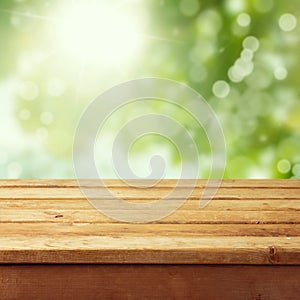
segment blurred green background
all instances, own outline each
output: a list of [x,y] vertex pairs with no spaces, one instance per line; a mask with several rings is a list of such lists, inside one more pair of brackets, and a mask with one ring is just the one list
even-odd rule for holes
[[[81,114],[90,102],[104,90],[124,81],[147,76],[163,77],[185,83],[195,89],[207,100],[218,116],[222,125],[227,145],[227,165],[224,178],[300,178],[300,18],[300,1],[260,0],[201,0],[88,1],[0,0],[0,34],[1,38],[0,67],[1,126],[0,143],[0,178],[73,178],[72,146],[75,130]],[[180,121],[193,135],[197,143],[202,144],[205,137],[202,132],[183,112],[175,111],[154,101],[148,106],[126,108],[113,117],[100,143],[99,156],[106,159],[99,163],[103,177],[115,177],[114,169],[110,165],[107,139],[113,136],[127,119],[146,112],[170,113]],[[154,153],[163,153],[168,164],[167,177],[178,177],[180,160],[176,148],[154,137],[144,139],[133,145],[130,160],[134,170],[144,176],[143,170],[147,170],[149,157]],[[209,149],[202,147],[200,177],[207,177],[209,173],[208,159]]]

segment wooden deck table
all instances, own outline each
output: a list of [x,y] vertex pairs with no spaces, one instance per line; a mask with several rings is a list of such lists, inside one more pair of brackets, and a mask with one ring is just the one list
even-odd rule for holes
[[[190,198],[174,213],[161,220],[144,224],[122,223],[107,217],[94,208],[84,197],[75,180],[1,180],[0,185],[0,299],[258,299],[300,299],[300,180],[224,180],[214,199],[203,209],[199,208],[199,196],[206,182],[200,179]],[[160,198],[171,190],[176,181],[164,179],[153,189],[138,189],[126,186],[121,181],[107,180],[107,184],[114,192],[131,201],[152,201]]]

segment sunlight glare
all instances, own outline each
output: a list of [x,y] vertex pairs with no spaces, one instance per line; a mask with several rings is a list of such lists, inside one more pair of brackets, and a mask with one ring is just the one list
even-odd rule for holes
[[108,5],[91,3],[81,3],[74,6],[63,15],[62,22],[59,27],[62,48],[67,54],[79,59],[83,59],[95,63],[124,63],[135,56],[141,45],[141,38],[139,32],[141,25],[138,21],[137,17],[123,10],[119,11],[113,8]]

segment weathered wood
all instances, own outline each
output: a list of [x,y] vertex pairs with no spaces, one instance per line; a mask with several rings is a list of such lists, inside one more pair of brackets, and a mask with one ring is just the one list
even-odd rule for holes
[[[47,187],[38,187],[34,188],[30,187],[4,187],[0,189],[0,200],[13,199],[19,200],[26,199],[48,200],[51,199],[86,199],[78,187],[74,188],[67,187],[63,188]],[[237,187],[233,188],[220,188],[216,194],[215,199],[239,200],[248,199],[252,200],[265,199],[299,199],[300,188],[270,188],[260,189],[245,187],[246,188]],[[115,187],[110,189],[113,195],[130,200],[138,199],[149,200],[147,201],[160,199],[169,195],[169,193],[173,190],[172,187],[155,187],[150,189],[122,187]],[[204,189],[199,187],[195,187],[188,199],[199,200]],[[174,195],[173,199],[181,199],[184,192],[184,190],[190,190],[190,188],[179,188],[177,195]],[[101,189],[97,189],[89,188],[91,192],[95,191],[95,197],[101,196]]]
[[[163,219],[147,224],[128,224],[113,220],[96,210],[85,198],[75,180],[5,180],[0,182],[0,299],[257,299],[298,299],[300,292],[300,180],[225,180],[212,201],[203,209],[199,209],[199,199],[207,181],[199,180],[190,197],[178,210]],[[134,203],[146,202],[158,199],[171,192],[177,180],[162,180],[155,188],[141,189],[126,186],[121,180],[105,180],[106,185],[116,195]],[[180,192],[194,188],[188,179],[173,198],[165,202],[165,207],[181,196]],[[98,181],[86,181],[85,186],[92,190]]]
[[[25,181],[6,180],[0,182],[0,263],[95,263],[162,264],[266,264],[300,265],[300,180],[265,180],[259,181],[244,180],[240,181],[230,180],[223,181],[215,199],[210,202],[204,209],[199,209],[199,197],[207,181],[199,180],[192,195],[181,208],[165,218],[149,224],[127,224],[112,220],[95,209],[83,196],[75,180],[59,180]],[[150,201],[170,192],[177,180],[162,180],[155,188],[143,189],[127,187],[119,180],[109,180],[105,183],[118,195],[134,202]],[[191,187],[191,182],[186,180],[183,189]],[[91,186],[97,181],[87,181],[86,186]],[[171,199],[165,202],[167,207],[170,203]]]
[[41,236],[24,237],[0,237],[0,263],[7,263],[105,263],[162,264],[278,264],[293,265],[300,264],[300,237],[219,237],[168,237],[164,236],[148,237],[135,237],[129,236],[125,237],[89,236],[84,235],[73,237]]
[[166,299],[217,300],[222,299],[265,300],[269,299],[276,300],[284,300],[299,299],[300,291],[300,277],[299,266],[214,266],[192,265],[51,265],[23,265],[5,266],[1,265],[0,270],[0,299],[44,300],[93,299]]
[[103,236],[120,237],[124,236],[149,237],[161,236],[174,237],[205,237],[210,236],[219,237],[231,236],[280,237],[300,237],[300,224],[280,224],[280,227],[276,224],[235,224],[234,226],[231,224],[132,224],[116,223],[112,224],[84,223],[12,223],[0,223],[0,231],[2,237],[16,237],[49,236],[49,227],[51,227],[51,234],[56,237],[77,236]]
[[[221,200],[215,199],[205,207],[205,211],[281,211],[300,211],[300,200],[293,200],[287,199],[284,201],[276,199],[276,200],[263,199],[251,200],[247,199],[233,200]],[[13,210],[34,209],[45,210],[54,209],[52,210],[59,209],[58,210],[67,208],[71,210],[90,210],[94,207],[89,202],[84,199],[70,200],[53,199],[33,200],[29,199],[23,200],[13,200],[1,200],[1,208],[3,211],[15,209]],[[199,210],[199,200],[187,200],[180,208],[180,210]],[[133,203],[144,203],[144,199],[135,199],[129,201]],[[168,200],[168,202],[172,202],[172,200]],[[166,207],[169,205],[166,202]]]
[[[253,179],[249,180],[245,179],[227,179],[222,181],[221,187],[236,188],[244,187],[261,188],[295,188],[299,189],[299,180],[293,179],[285,180],[287,179],[276,179],[272,180],[266,179]],[[56,180],[52,179],[50,180],[46,179],[30,180],[18,180],[11,179],[7,180],[1,180],[0,188],[7,187],[49,187],[58,188],[73,187],[78,188],[78,181],[70,179],[60,179]],[[112,179],[107,179],[102,181],[109,187],[124,188],[124,181],[120,180]],[[174,187],[178,180],[174,179],[166,179],[158,182],[157,186],[162,187]],[[85,180],[82,182],[86,182],[86,186],[97,184],[98,180]],[[208,180],[199,179],[197,182],[199,187],[204,187]],[[193,186],[194,180],[190,180],[186,179],[184,186]],[[134,185],[141,182],[136,180],[128,180],[126,182],[130,182]],[[142,180],[143,185],[147,183],[147,180]]]
[[[210,211],[203,209],[199,209],[197,210],[179,210],[161,220],[156,221],[152,223],[171,224],[300,224],[299,211],[216,211]],[[0,223],[17,223],[21,222],[40,223],[102,223],[120,223],[117,221],[111,219],[100,213],[95,209],[88,210],[72,209],[47,209],[26,209],[24,206],[24,210],[0,210]],[[52,230],[50,226],[48,230]]]

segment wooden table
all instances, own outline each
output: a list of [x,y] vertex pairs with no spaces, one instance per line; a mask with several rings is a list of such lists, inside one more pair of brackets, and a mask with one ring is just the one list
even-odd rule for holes
[[[200,210],[198,198],[206,182],[200,180],[191,196],[180,209],[162,220],[146,224],[129,224],[110,219],[91,206],[82,194],[75,180],[40,180],[0,181],[0,299],[300,299],[300,180],[224,180],[214,200]],[[106,182],[112,191],[131,201],[149,201],[157,199],[171,191],[176,181],[165,180],[153,189],[139,189],[127,187],[122,182],[111,180]]]

